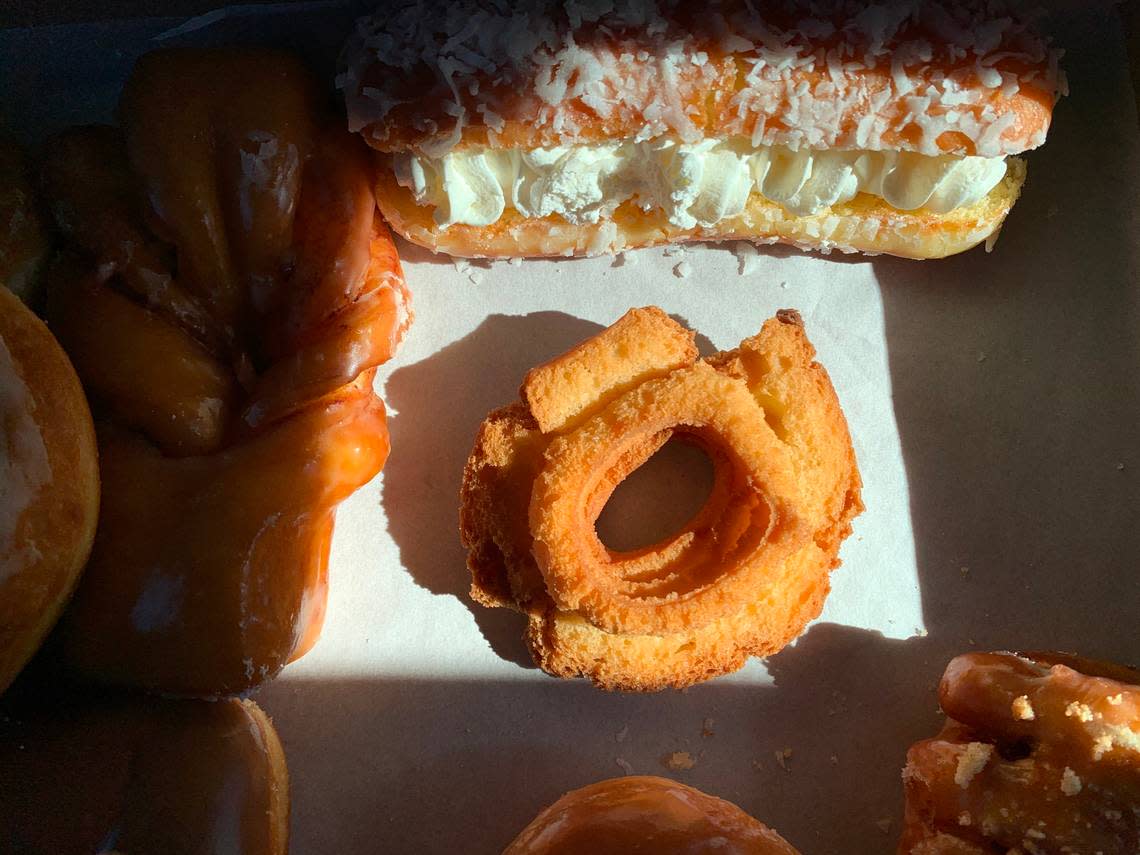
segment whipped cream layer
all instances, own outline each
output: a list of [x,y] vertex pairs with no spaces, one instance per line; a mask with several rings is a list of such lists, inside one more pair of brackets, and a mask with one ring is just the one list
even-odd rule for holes
[[996,186],[1007,172],[1004,158],[921,155],[913,152],[793,149],[780,146],[752,146],[746,139],[707,139],[693,145],[661,139],[525,150],[479,148],[452,151],[438,158],[406,153],[394,156],[394,169],[399,184],[409,189],[418,204],[433,206],[435,223],[445,228],[456,223],[484,227],[497,221],[508,207],[531,219],[557,214],[573,224],[594,223],[630,199],[644,210],[664,210],[671,224],[683,229],[711,225],[742,212],[753,191],[798,216],[816,214],[862,193],[878,196],[897,209],[944,213],[976,203]]

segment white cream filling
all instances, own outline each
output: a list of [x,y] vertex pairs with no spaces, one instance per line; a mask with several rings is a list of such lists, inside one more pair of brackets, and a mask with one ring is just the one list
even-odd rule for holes
[[878,196],[899,210],[925,209],[939,214],[975,204],[997,185],[1007,172],[1004,158],[929,156],[909,152],[793,149],[752,145],[742,139],[708,139],[692,145],[662,139],[651,141],[628,141],[533,150],[463,149],[436,158],[404,153],[395,157],[394,168],[398,183],[412,192],[417,203],[434,207],[434,221],[442,228],[455,224],[486,226],[497,221],[509,206],[530,219],[558,214],[571,223],[596,223],[629,199],[645,210],[664,210],[670,223],[680,228],[711,225],[742,212],[753,191],[798,216],[815,215],[862,192]]

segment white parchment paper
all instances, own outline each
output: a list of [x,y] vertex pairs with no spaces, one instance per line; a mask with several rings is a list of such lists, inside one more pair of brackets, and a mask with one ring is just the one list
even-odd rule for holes
[[[497,853],[536,812],[568,789],[627,772],[668,775],[731,800],[778,829],[806,854],[893,852],[901,813],[900,770],[907,745],[939,727],[935,686],[947,659],[963,649],[1063,649],[1128,662],[1140,662],[1140,504],[1137,201],[1140,196],[1140,146],[1120,27],[1111,4],[1063,5],[1048,23],[1064,46],[1073,95],[1059,105],[1047,146],[1031,155],[1027,186],[992,255],[979,250],[939,263],[764,250],[747,276],[729,247],[697,246],[680,255],[646,249],[617,265],[612,258],[463,266],[401,243],[418,318],[399,356],[381,370],[377,384],[389,407],[393,452],[383,475],[344,504],[337,521],[328,619],[319,645],[255,697],[273,715],[287,750],[292,780],[293,853]],[[631,306],[657,304],[701,333],[705,350],[731,348],[781,307],[798,308],[845,407],[865,482],[866,512],[856,523],[824,613],[796,644],[767,662],[682,693],[624,697],[545,677],[531,665],[520,641],[521,618],[472,604],[456,526],[460,471],[485,412],[513,399],[524,371],[612,322]],[[119,89],[137,54],[167,44],[272,43],[300,49],[331,82],[334,55],[353,15],[338,4],[304,3],[288,7],[238,7],[188,21],[156,19],[0,32],[0,122],[30,145],[68,123],[110,120]],[[671,454],[607,511],[607,527],[622,533],[692,497],[700,472],[684,454]],[[671,752],[689,752],[696,765],[685,771],[662,765]]]

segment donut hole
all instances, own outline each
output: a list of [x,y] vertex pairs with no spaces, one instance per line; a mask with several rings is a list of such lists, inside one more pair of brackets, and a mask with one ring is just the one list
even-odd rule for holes
[[680,436],[674,436],[618,485],[604,507],[596,523],[598,539],[609,549],[616,552],[633,551],[659,542],[680,530],[705,505],[712,491],[715,475],[713,462],[702,447]]

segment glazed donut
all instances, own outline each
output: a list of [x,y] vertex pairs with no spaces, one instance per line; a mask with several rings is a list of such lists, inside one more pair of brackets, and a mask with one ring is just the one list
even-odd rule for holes
[[503,855],[623,855],[637,853],[665,855],[799,855],[781,836],[733,804],[671,780],[648,776],[631,776],[603,781],[572,791],[541,812],[506,849]]
[[88,677],[180,695],[213,696],[245,691],[273,675],[314,643],[324,613],[328,552],[336,505],[379,472],[389,451],[383,404],[372,392],[372,369],[392,355],[410,320],[404,281],[394,246],[376,211],[365,148],[318,111],[315,86],[295,58],[270,51],[184,51],[152,53],[138,61],[119,106],[124,128],[76,128],[51,141],[42,178],[68,248],[48,273],[48,313],[96,408],[103,472],[103,513],[87,573],[59,630],[63,656]]
[[50,246],[48,234],[38,206],[27,163],[22,150],[12,142],[0,137],[0,284],[26,301],[33,295],[37,276]]
[[[821,610],[840,545],[861,509],[860,480],[846,423],[825,370],[816,362],[797,313],[782,312],[736,350],[698,360],[692,334],[656,308],[633,309],[614,325],[526,376],[520,402],[492,412],[481,426],[465,470],[461,494],[460,530],[473,578],[472,597],[485,605],[510,607],[527,615],[526,642],[539,667],[556,677],[586,676],[604,689],[647,690],[686,686],[741,667],[749,655],[766,655],[781,649]],[[716,481],[706,505],[677,533],[651,546],[629,552],[611,551],[599,541],[594,524],[616,486],[674,435],[701,446],[713,461]]]
[[590,255],[677,241],[734,239],[932,259],[960,252],[994,236],[1020,193],[1025,165],[1013,156],[1044,143],[1055,100],[1067,85],[1057,65],[1059,55],[1008,2],[873,4],[844,0],[775,2],[642,0],[619,4],[570,4],[547,0],[498,3],[434,1],[391,5],[359,21],[342,54],[341,77],[350,123],[378,153],[377,196],[386,219],[404,238],[438,252],[477,257]]
[[1008,852],[1049,853],[1083,852],[1128,853],[1140,851],[1140,672],[1066,655],[1051,654],[975,653],[957,657],[948,665],[940,687],[941,704],[949,719],[940,736],[911,746],[905,770],[906,816],[899,852],[905,855],[1003,855]]
[[233,855],[284,855],[287,851],[289,808],[288,775],[282,745],[268,716],[253,701],[164,701],[149,699],[89,699],[72,697],[57,705],[35,704],[0,716],[0,771],[0,817],[0,852],[27,855],[89,855],[95,852]]
[[99,510],[99,475],[95,434],[87,401],[71,363],[47,327],[10,291],[0,286],[0,485],[0,644],[0,695],[4,692],[56,622],[79,577],[91,549]]

